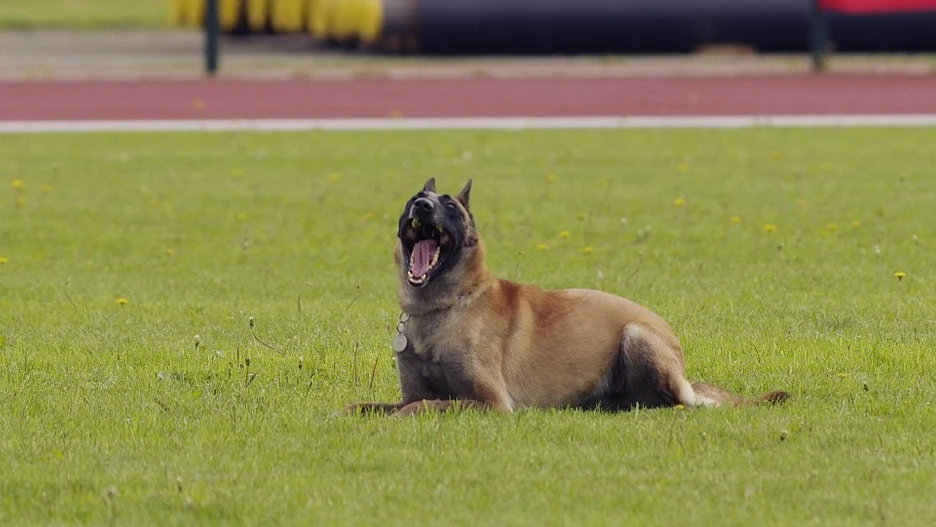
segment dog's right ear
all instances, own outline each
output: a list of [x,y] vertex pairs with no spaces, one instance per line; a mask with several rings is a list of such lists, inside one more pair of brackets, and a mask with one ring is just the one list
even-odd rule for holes
[[423,192],[431,192],[436,193],[435,179],[434,177],[430,177],[426,182],[423,188]]
[[460,191],[456,197],[456,200],[460,202],[464,207],[467,211],[470,207],[470,195],[472,184],[472,179],[469,179],[466,184],[464,188]]

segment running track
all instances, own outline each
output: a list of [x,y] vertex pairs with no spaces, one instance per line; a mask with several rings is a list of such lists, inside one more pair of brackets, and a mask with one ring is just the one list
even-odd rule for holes
[[520,79],[290,80],[220,80],[0,82],[0,122],[25,121],[264,119],[563,117],[773,116],[806,115],[905,115],[936,114],[936,75],[800,75],[748,76]]

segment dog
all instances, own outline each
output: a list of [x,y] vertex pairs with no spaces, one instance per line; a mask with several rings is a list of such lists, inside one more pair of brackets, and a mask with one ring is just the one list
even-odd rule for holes
[[397,297],[402,312],[393,343],[402,399],[396,403],[363,402],[345,406],[345,412],[390,414],[402,416],[423,412],[442,412],[455,408],[510,412],[526,408],[570,408],[615,411],[683,405],[687,407],[778,403],[790,397],[786,391],[774,391],[758,397],[743,397],[706,382],[689,382],[684,375],[684,356],[680,341],[666,321],[652,311],[625,298],[597,290],[583,289],[548,290],[495,277],[485,264],[485,249],[470,208],[471,179],[455,197],[437,192],[435,178],[428,179],[422,190],[408,200],[399,219],[394,259],[398,273]]

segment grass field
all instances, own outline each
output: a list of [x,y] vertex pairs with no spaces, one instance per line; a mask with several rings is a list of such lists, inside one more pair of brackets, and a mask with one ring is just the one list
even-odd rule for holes
[[39,0],[35,1],[13,0],[0,0],[0,28],[13,29],[58,28],[85,29],[118,28],[155,28],[168,27],[170,0]]
[[[936,353],[935,129],[758,130],[728,131],[613,131],[413,133],[168,134],[3,136],[0,153],[0,525],[167,525],[932,525],[936,518]],[[474,177],[473,209],[497,275],[549,287],[583,286],[619,293],[655,309],[671,322],[686,346],[688,374],[748,394],[786,388],[795,396],[786,406],[739,409],[656,410],[614,415],[567,411],[526,411],[508,415],[429,416],[406,420],[329,416],[347,402],[398,398],[390,341],[397,312],[391,252],[397,214],[428,175],[436,175],[442,192],[455,192]]]

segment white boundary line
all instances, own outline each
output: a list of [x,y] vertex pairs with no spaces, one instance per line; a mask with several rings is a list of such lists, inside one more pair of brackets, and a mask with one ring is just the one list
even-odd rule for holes
[[470,129],[509,130],[540,129],[604,129],[627,128],[706,128],[795,127],[917,126],[927,127],[936,126],[936,114],[882,114],[878,115],[796,115],[750,116],[598,117],[548,117],[544,118],[502,117],[467,118],[353,118],[331,119],[259,119],[145,120],[36,121],[0,121],[0,134],[39,133],[230,131],[297,131],[316,130],[339,131],[370,130],[444,130]]

